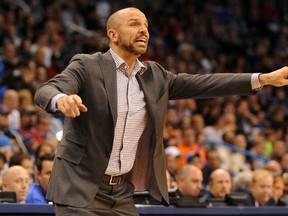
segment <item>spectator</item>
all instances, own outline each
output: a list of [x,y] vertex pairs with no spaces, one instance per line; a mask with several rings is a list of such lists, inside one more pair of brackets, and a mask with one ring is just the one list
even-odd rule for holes
[[252,178],[252,171],[244,171],[237,173],[233,178],[233,191],[236,192],[244,192],[248,193],[250,191],[250,187]]
[[182,135],[182,142],[178,143],[178,148],[181,153],[180,159],[179,162],[178,169],[182,169],[180,168],[187,164],[187,157],[189,153],[194,152],[192,153],[197,153],[200,155],[200,159],[203,161],[206,161],[206,150],[205,146],[199,146],[199,142],[198,144],[196,140],[196,135],[194,130],[193,129],[189,127],[189,128],[184,129]]
[[200,198],[200,196],[202,189],[203,175],[201,171],[202,170],[197,167],[192,165],[185,165],[180,169],[176,179],[177,185],[178,187],[177,192],[179,197],[189,197]]
[[211,199],[216,199],[220,201],[224,201],[225,200],[225,196],[231,192],[232,188],[232,180],[231,176],[226,170],[222,169],[216,169],[211,173],[209,183],[209,192],[206,196],[206,198],[207,200],[213,198]]
[[177,173],[177,168],[179,164],[179,158],[181,155],[180,151],[179,150],[176,146],[170,146],[165,149],[166,158],[166,162],[167,170],[170,172],[172,180],[174,180],[175,181]]
[[201,168],[203,164],[201,163],[204,161],[201,161],[200,156],[198,153],[190,152],[187,156],[186,161],[187,159],[187,164],[193,165],[199,168]]
[[11,110],[9,109],[4,105],[0,105],[0,135],[4,135],[8,137],[9,137],[13,151],[20,151],[27,152],[27,150],[24,144],[21,136],[19,132],[14,129],[10,126],[9,117],[10,112],[11,114]]
[[30,185],[29,188],[28,194],[26,199],[26,203],[32,203],[47,204],[48,202],[45,197],[46,197],[46,192],[48,187],[48,183],[53,165],[54,155],[44,154],[36,161],[35,178],[35,182]]
[[19,95],[17,91],[12,89],[8,89],[4,94],[3,99],[3,104],[11,111],[9,115],[9,125],[15,130],[19,130],[20,128],[20,113],[18,109],[19,107]]
[[36,123],[34,128],[33,126],[30,130],[22,131],[23,138],[25,145],[28,150],[30,154],[35,155],[35,152],[36,150],[39,146],[41,142],[48,138],[48,134],[50,131],[50,123],[51,123],[49,114],[45,112],[41,112],[36,114]]
[[15,192],[16,194],[16,202],[19,203],[25,203],[26,198],[28,193],[29,183],[29,176],[27,170],[20,166],[12,166],[3,172],[2,179],[2,191],[5,192]]
[[20,152],[15,152],[11,157],[9,163],[9,167],[15,166],[16,165],[21,166],[26,169],[30,177],[30,182],[32,182],[34,178],[33,167],[33,161],[30,156],[26,153]]
[[221,161],[218,150],[214,148],[210,148],[212,149],[208,149],[206,153],[206,158],[207,160],[205,165],[202,170],[203,174],[203,184],[205,188],[208,184],[210,177],[211,173],[215,170],[219,168],[220,168],[221,162]]
[[272,195],[273,195],[272,191],[273,187],[273,176],[271,172],[263,169],[259,169],[259,170],[254,171],[251,182],[250,189],[249,197],[247,201],[247,205],[249,206],[253,206],[257,207],[262,206],[275,206],[276,204],[274,199]]
[[282,170],[281,166],[279,162],[275,160],[271,160],[269,161],[264,165],[264,169],[268,170],[268,171],[272,172],[273,176],[277,176],[282,175]]
[[273,188],[273,192],[272,192],[274,200],[275,200],[277,206],[287,206],[288,204],[288,202],[284,200],[282,196],[283,196],[284,190],[284,181],[282,176],[280,175],[276,176],[274,176]]

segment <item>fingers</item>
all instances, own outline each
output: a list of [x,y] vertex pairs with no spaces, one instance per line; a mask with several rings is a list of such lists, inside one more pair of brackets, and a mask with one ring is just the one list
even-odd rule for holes
[[88,109],[87,108],[82,102],[81,98],[77,95],[71,95],[67,96],[67,95],[62,97],[57,100],[57,108],[67,117],[76,117],[80,115],[80,111],[85,112],[87,112]]

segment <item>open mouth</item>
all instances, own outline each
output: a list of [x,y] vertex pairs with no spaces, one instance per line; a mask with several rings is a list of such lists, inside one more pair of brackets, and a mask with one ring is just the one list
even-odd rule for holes
[[135,40],[135,42],[140,43],[142,43],[146,45],[146,40],[144,39],[139,39]]

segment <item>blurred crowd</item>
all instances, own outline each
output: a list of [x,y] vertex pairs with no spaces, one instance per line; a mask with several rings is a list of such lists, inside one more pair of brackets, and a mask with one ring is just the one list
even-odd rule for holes
[[[143,1],[127,0],[120,1],[112,0],[17,0],[13,1],[3,0],[0,3],[0,163],[2,191],[16,190],[6,182],[12,182],[11,178],[21,178],[21,189],[17,197],[26,196],[16,202],[45,202],[45,192],[54,157],[63,127],[64,118],[61,113],[47,114],[34,104],[33,97],[38,86],[52,77],[60,73],[67,65],[72,56],[78,53],[104,52],[108,50],[108,41],[106,35],[106,21],[111,13],[121,8],[129,6],[137,7],[145,13],[149,22],[150,40],[147,52],[140,60],[154,60],[173,73],[188,73],[192,74],[269,72],[288,64],[288,2],[277,0],[183,0],[159,1],[147,0]],[[196,99],[171,101],[167,110],[166,125],[164,129],[164,145],[167,157],[167,176],[170,189],[177,188],[179,196],[199,196],[200,192],[206,191],[204,197],[213,197],[213,182],[220,176],[225,178],[219,187],[226,187],[224,196],[232,191],[244,190],[255,198],[254,204],[263,205],[267,203],[286,204],[288,199],[288,143],[287,124],[288,110],[287,87],[277,88],[266,86],[254,96],[244,97],[239,96],[211,99]],[[183,176],[187,177],[191,168],[194,177],[199,176],[194,188],[189,186],[191,181],[185,181]],[[23,167],[28,171],[28,176],[20,176],[22,172],[15,170]],[[260,177],[259,195],[254,190]],[[186,195],[182,190],[183,181],[187,191],[192,191]],[[266,197],[265,201],[257,200],[257,196]],[[41,199],[33,199],[33,194],[37,194]],[[223,186],[226,182],[230,182],[227,186]],[[275,202],[270,202],[273,197]]]

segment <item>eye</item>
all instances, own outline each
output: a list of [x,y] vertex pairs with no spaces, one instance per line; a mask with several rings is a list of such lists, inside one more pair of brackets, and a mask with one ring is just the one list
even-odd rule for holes
[[136,26],[140,24],[136,23],[133,23],[135,22],[131,23],[130,22],[129,26]]

